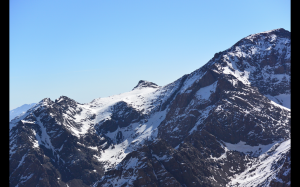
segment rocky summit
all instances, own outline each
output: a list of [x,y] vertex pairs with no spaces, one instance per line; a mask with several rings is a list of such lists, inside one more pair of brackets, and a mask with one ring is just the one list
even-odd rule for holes
[[9,138],[10,147],[9,154],[9,176],[10,186],[39,186],[43,187],[52,186],[75,187],[79,186],[108,187],[118,186],[123,187],[139,186],[150,187],[230,187],[261,186],[283,187],[291,186],[291,156],[290,141],[291,113],[290,92],[291,47],[290,32],[283,29],[277,29],[251,35],[242,39],[225,51],[216,53],[212,59],[203,66],[165,86],[159,86],[154,83],[142,80],[131,91],[105,98],[98,98],[89,103],[81,104],[70,98],[62,96],[54,101],[45,98],[25,112],[10,121]]

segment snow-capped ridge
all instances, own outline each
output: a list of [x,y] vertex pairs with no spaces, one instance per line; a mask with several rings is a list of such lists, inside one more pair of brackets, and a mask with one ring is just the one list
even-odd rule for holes
[[282,37],[286,37],[290,35],[290,32],[282,28],[277,28],[279,29],[275,29],[271,30],[258,33],[252,34],[244,38],[245,39],[250,39],[260,37],[258,36],[263,36],[275,34],[277,36]]

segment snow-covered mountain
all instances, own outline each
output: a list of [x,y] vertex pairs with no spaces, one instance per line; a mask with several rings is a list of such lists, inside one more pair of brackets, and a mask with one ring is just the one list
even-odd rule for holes
[[9,121],[10,121],[14,118],[25,113],[29,108],[33,107],[36,103],[33,103],[29,104],[25,104],[21,106],[16,108],[9,111]]
[[215,55],[207,64],[191,73],[183,76],[174,82],[164,86],[159,86],[154,83],[142,80],[131,91],[105,98],[98,98],[88,103],[81,104],[65,96],[53,101],[47,97],[23,114],[11,121],[10,140],[10,185],[15,186],[155,186],[275,186],[281,185],[290,186],[290,33],[282,28],[269,31],[251,35],[242,39],[230,48]]

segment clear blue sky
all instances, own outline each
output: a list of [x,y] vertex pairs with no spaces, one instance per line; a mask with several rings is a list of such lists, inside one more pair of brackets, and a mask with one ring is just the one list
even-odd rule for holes
[[212,1],[202,0],[87,0],[10,0],[10,24],[9,28],[10,46],[9,72],[10,96],[10,110],[25,104],[37,102],[47,97],[54,100],[63,94],[81,103],[89,102],[96,98],[109,96],[129,91],[141,80],[147,80],[162,86],[172,82],[184,75],[189,73],[201,67],[211,59],[215,53],[225,50],[233,45],[239,40],[251,34],[279,28],[283,28],[290,31],[290,0],[217,0]]

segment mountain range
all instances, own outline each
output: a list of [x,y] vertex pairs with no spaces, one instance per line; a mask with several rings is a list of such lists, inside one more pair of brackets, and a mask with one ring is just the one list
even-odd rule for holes
[[79,103],[65,95],[53,101],[49,98],[45,98],[22,114],[10,121],[9,140],[10,145],[9,160],[9,178],[11,186],[67,186],[71,187],[84,186],[102,187],[123,186],[167,187],[232,186],[290,186],[291,162],[290,150],[291,104],[290,100],[291,90],[290,86],[291,48],[290,32],[280,28],[247,36],[225,51],[216,53],[212,59],[203,66],[191,73],[184,75],[170,84],[159,86],[152,82],[142,80],[129,92],[104,98],[98,98],[88,103]]

